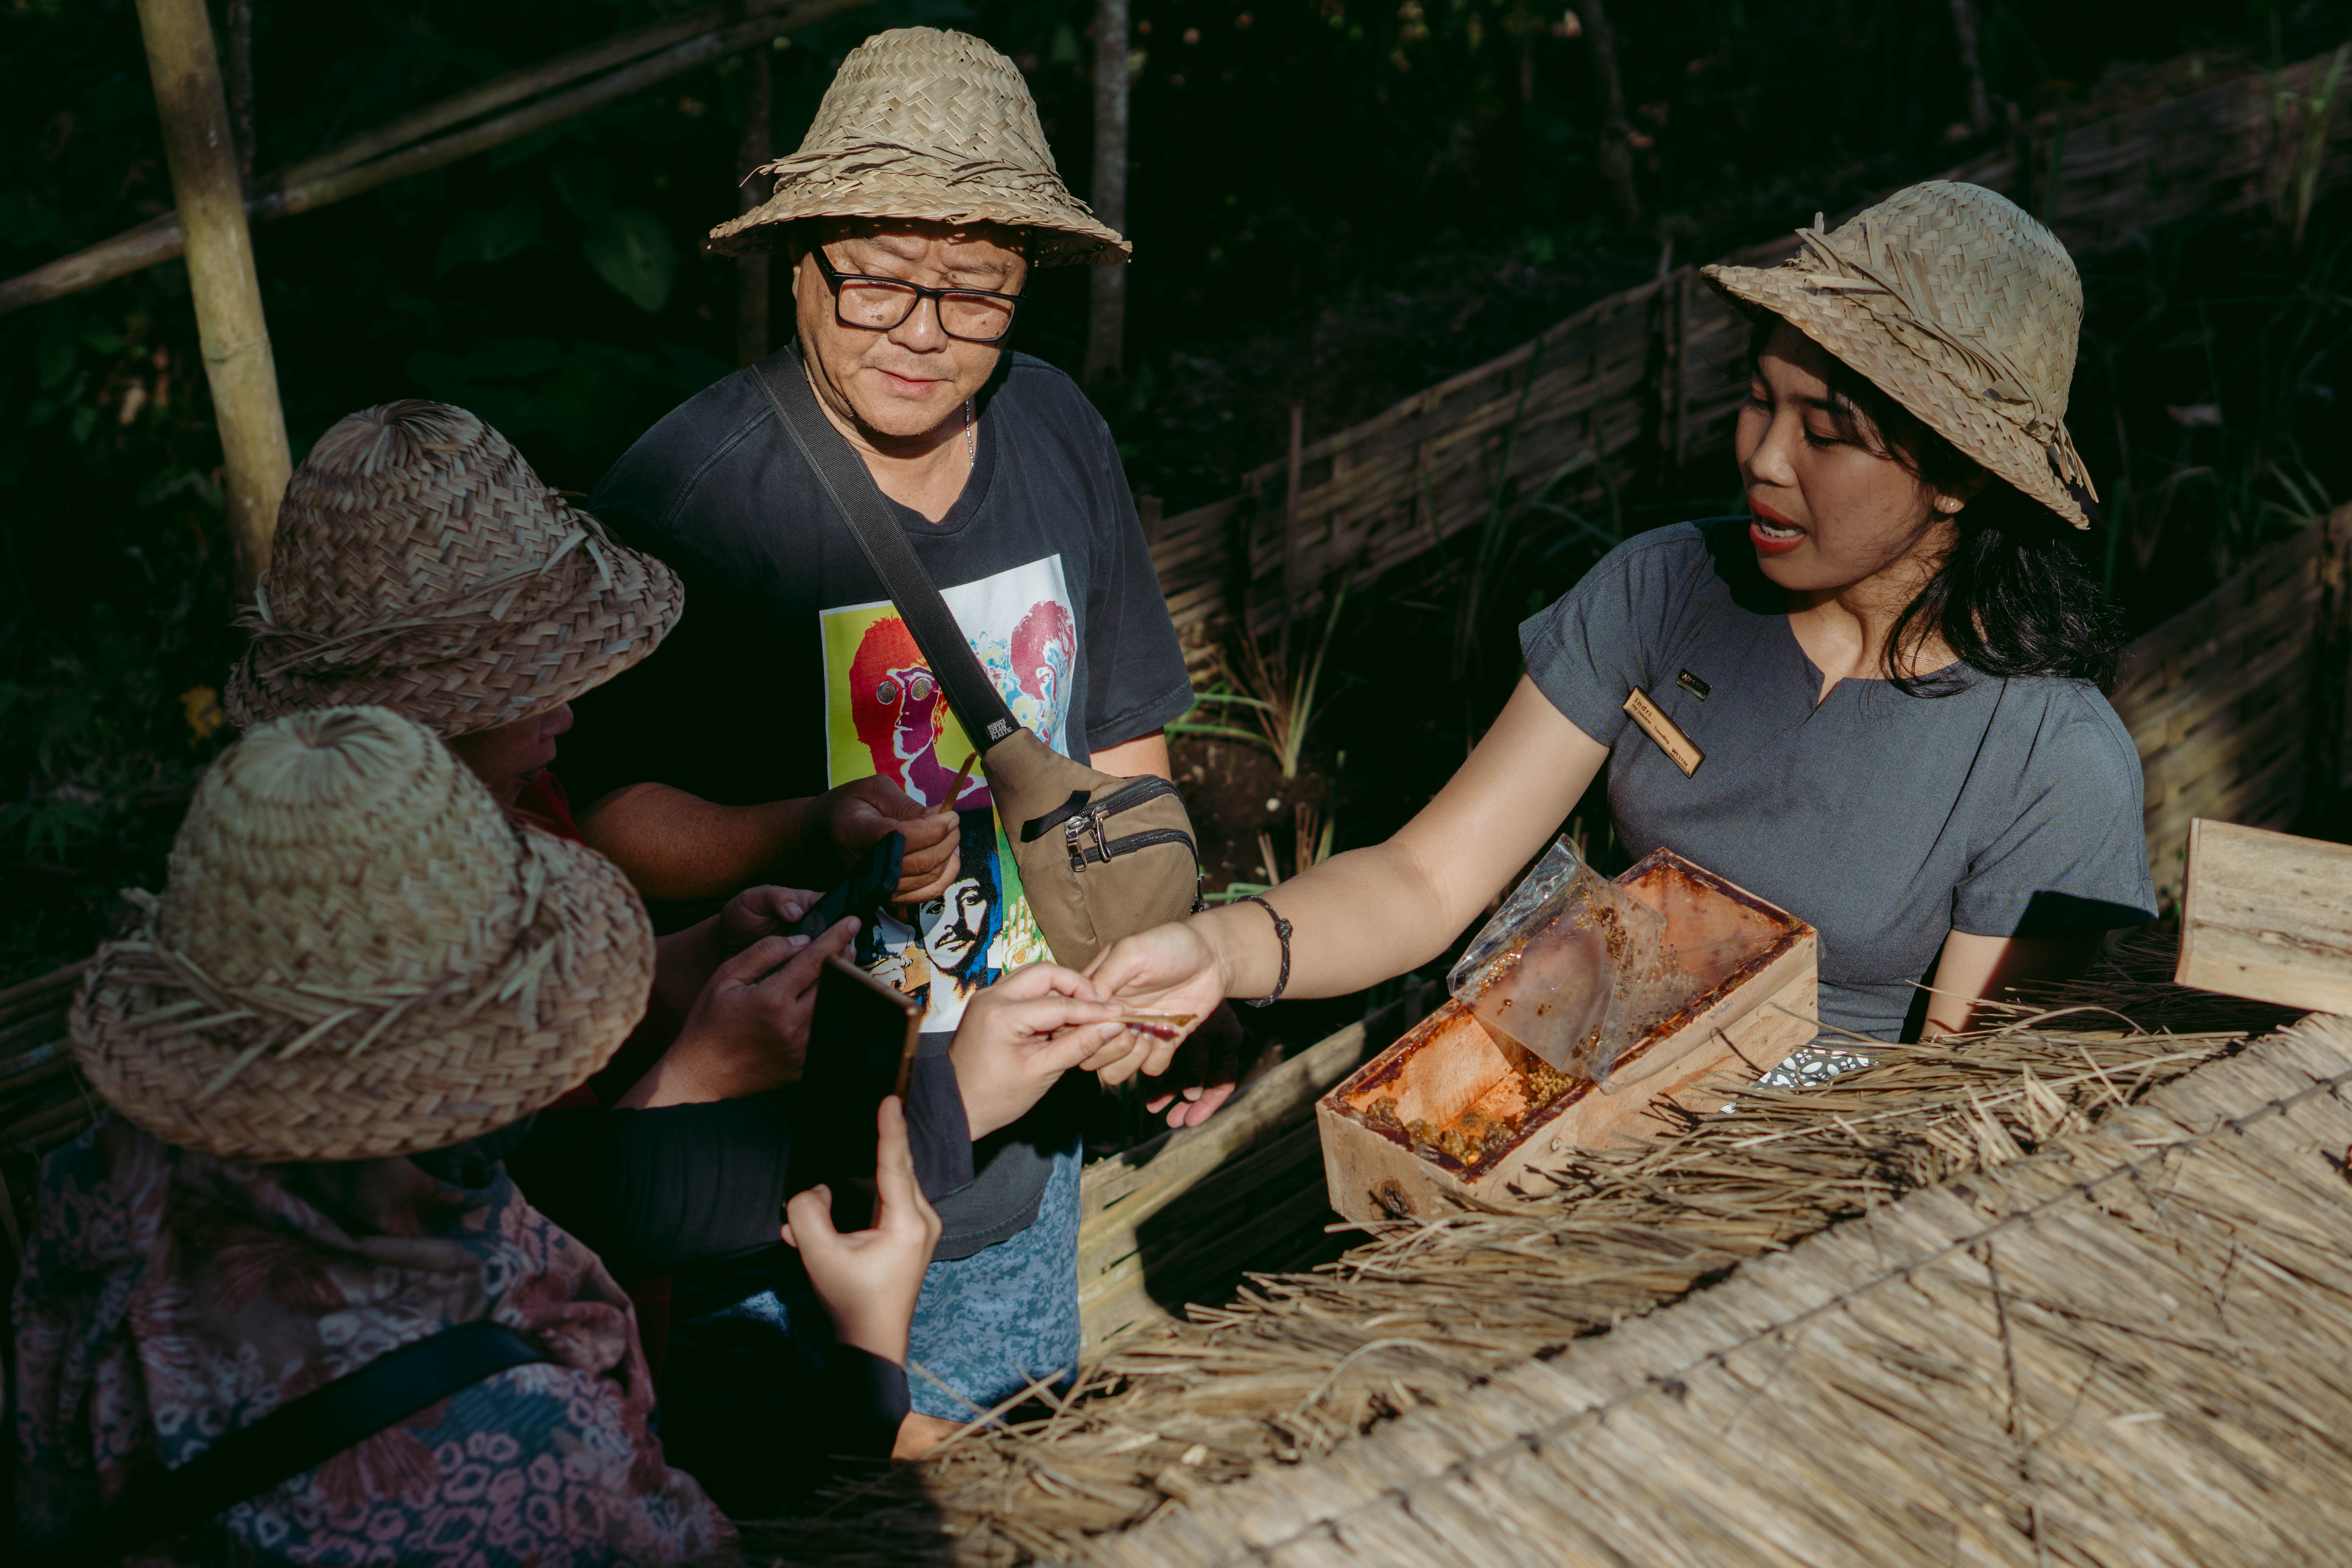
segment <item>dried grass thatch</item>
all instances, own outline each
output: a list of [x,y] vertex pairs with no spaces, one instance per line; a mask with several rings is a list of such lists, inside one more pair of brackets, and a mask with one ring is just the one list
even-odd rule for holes
[[[1256,1276],[1237,1302],[1114,1347],[1070,1398],[1040,1418],[962,1438],[929,1461],[850,1489],[816,1517],[747,1526],[751,1555],[801,1563],[1221,1562],[1274,1548],[1284,1561],[1629,1560],[1902,1558],[1889,1542],[1916,1542],[1933,1561],[2116,1560],[2078,1548],[2104,1507],[2149,1483],[2191,1497],[2184,1411],[2243,1367],[2275,1373],[2313,1342],[2352,1347],[2352,1313],[2306,1325],[2278,1293],[2352,1234],[2309,1209],[2314,1181],[2342,1183],[2340,1160],[2293,1174],[2252,1165],[2208,1191],[2208,1136],[2182,1116],[2256,1113],[2285,1062],[2352,1055],[2352,1036],[2314,1024],[2178,1083],[2284,1015],[2169,986],[2169,942],[2147,936],[2102,973],[1968,1039],[1900,1048],[1822,1089],[1762,1092],[1665,1143],[1584,1160],[1559,1173],[1553,1195],[1425,1224],[1381,1226],[1339,1263],[1306,1275]],[[2257,1491],[2329,1439],[2290,1417],[2276,1389],[2194,1418]],[[2111,1412],[2162,1482],[2100,1470],[2101,1434],[2067,1416],[2077,1400]],[[2259,1215],[2276,1199],[2278,1250],[2220,1237],[2218,1214]],[[1405,1521],[1426,1499],[1450,1511],[1435,1538]],[[2172,1302],[2116,1283],[2172,1272]],[[2242,1331],[2231,1292],[2277,1315]],[[2301,1126],[2311,1109],[2246,1124]],[[2008,1325],[1985,1342],[1979,1308]],[[2149,1197],[2152,1173],[2179,1190]]]

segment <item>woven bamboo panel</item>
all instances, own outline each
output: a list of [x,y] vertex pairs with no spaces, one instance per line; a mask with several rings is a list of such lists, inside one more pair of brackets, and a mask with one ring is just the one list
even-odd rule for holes
[[2343,686],[2339,668],[2348,653],[2342,559],[2352,543],[2352,505],[2294,537],[2272,545],[2198,603],[2136,640],[2125,652],[2111,700],[2135,739],[2146,777],[2145,822],[2151,868],[2162,902],[2178,903],[2189,822],[2199,816],[2260,826],[2285,827],[2295,822],[2315,777],[2325,786],[2341,782]]
[[[1526,494],[1557,479],[1559,504],[1588,510],[1639,473],[1680,475],[1689,464],[1720,462],[1742,395],[1747,325],[1687,268],[1590,305],[1529,342],[1410,396],[1372,418],[1302,446],[1295,506],[1286,456],[1242,475],[1240,493],[1168,520],[1156,533],[1152,555],[1187,649],[1202,658],[1241,616],[1263,635],[1291,612],[1311,615],[1340,574],[1360,583],[1438,551],[1486,517],[1496,495]],[[2170,218],[2291,205],[2306,174],[2319,192],[2352,177],[2352,114],[2336,113],[2315,137],[2305,111],[2335,60],[2331,54],[2149,102],[2079,127],[2045,115],[2012,142],[1939,176],[2000,189],[2045,218],[2077,256],[2115,248]],[[1795,248],[1785,235],[1723,258],[1738,265],[1771,266]],[[2201,79],[2192,62],[2162,73],[2158,91],[2175,91]]]

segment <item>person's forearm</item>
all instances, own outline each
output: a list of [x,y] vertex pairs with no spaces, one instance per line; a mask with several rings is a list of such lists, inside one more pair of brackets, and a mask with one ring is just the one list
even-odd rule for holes
[[[1287,996],[1342,995],[1414,968],[1444,951],[1548,842],[1605,762],[1607,749],[1572,726],[1525,676],[1504,710],[1454,778],[1394,837],[1381,845],[1337,856],[1277,886],[1265,897],[1294,926]],[[1227,995],[1248,998],[1269,994],[1279,979],[1281,949],[1271,920],[1256,906],[1237,903],[1196,918],[1225,968]]]
[[2053,938],[1999,938],[1951,931],[1940,952],[1922,1030],[1922,1038],[1964,1031],[1976,1023],[1979,1003],[1999,998],[2015,985],[2067,979],[2084,972],[2095,962],[2106,938],[2104,932]]
[[747,806],[719,805],[665,784],[633,784],[598,800],[577,818],[586,842],[616,863],[646,898],[681,900],[723,898],[762,880],[823,889],[837,880],[843,869],[835,857],[813,855],[805,840],[812,800],[793,799]]
[[[1394,841],[1334,857],[1263,895],[1293,927],[1290,972],[1285,995],[1302,998],[1348,994],[1414,968],[1441,952],[1484,905],[1483,896],[1475,900],[1431,877],[1409,848]],[[1281,944],[1267,911],[1253,903],[1236,902],[1193,918],[1225,967],[1227,995],[1250,999],[1272,994],[1280,977]]]
[[656,963],[647,1021],[666,1016],[672,1037],[724,957],[719,943],[719,916],[713,915],[685,930],[657,939]]

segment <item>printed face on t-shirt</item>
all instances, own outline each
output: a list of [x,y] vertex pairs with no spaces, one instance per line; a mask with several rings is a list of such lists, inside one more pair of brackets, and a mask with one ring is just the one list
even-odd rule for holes
[[936,973],[964,979],[978,959],[984,955],[992,901],[981,879],[967,876],[950,886],[941,899],[924,904],[921,912],[924,947]]
[[[887,602],[826,609],[820,617],[825,659],[829,784],[835,785],[877,773],[925,806],[941,806],[971,745],[894,605]],[[913,929],[889,921],[861,941],[859,951],[874,973],[926,1005],[926,1029],[953,1028],[969,996],[1005,971],[1051,957],[1024,895],[982,768],[978,765],[953,804],[963,818],[962,879],[918,912]],[[1058,556],[1052,556],[942,591],[942,596],[1017,721],[1066,754],[1079,642],[1076,615]]]

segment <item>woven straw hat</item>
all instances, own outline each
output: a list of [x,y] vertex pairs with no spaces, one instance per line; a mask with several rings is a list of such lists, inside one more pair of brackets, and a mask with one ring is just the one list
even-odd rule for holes
[[883,32],[867,39],[844,59],[798,151],[753,172],[775,177],[772,195],[763,205],[711,230],[708,248],[719,255],[781,248],[788,225],[816,216],[925,219],[953,223],[993,223],[1030,229],[1034,264],[1125,262],[1132,247],[1070,194],[1058,174],[1026,84],[1014,64],[985,42],[963,33],[916,26]]
[[279,513],[271,563],[241,622],[254,639],[228,679],[224,706],[240,728],[298,710],[352,704],[388,706],[449,738],[488,729],[558,706],[649,655],[682,613],[681,584],[662,563],[614,543],[598,522],[549,489],[505,437],[470,413],[444,404],[405,399],[362,410],[331,427],[290,479]]
[[2064,425],[2083,311],[2083,290],[2074,266],[2059,239],[2011,201],[1978,185],[1936,180],[1909,186],[1828,233],[1818,216],[1797,256],[1771,268],[1706,266],[1701,274],[1747,314],[1776,314],[1876,385],[1970,458],[2080,528],[2097,496]]
[[587,848],[509,822],[475,775],[427,730],[382,708],[331,708],[266,722],[220,756],[204,776],[173,849],[163,895],[133,895],[146,909],[139,935],[101,948],[77,996],[69,1021],[74,1055],[97,1093],[130,1120],[172,1143],[257,1163],[365,1159],[421,1152],[476,1137],[535,1111],[606,1063],[645,1012],[655,961],[654,937],[642,902],[616,867]]

